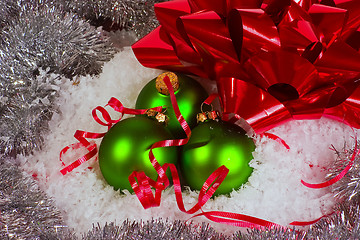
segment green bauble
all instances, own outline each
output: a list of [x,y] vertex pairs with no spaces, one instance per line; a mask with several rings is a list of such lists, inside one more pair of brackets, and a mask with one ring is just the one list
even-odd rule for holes
[[[131,192],[133,191],[128,180],[129,175],[134,171],[144,171],[146,175],[155,180],[158,176],[149,159],[149,151],[152,144],[159,141],[173,138],[168,130],[167,130],[159,123],[143,116],[144,117],[134,117],[123,120],[114,125],[106,134],[103,138],[99,150],[99,163],[101,171],[106,181],[117,190],[118,189],[127,189]],[[177,163],[178,151],[176,147],[162,147],[153,149],[154,156],[161,165],[165,163]]]
[[207,179],[216,169],[223,165],[229,169],[229,173],[215,193],[215,195],[230,193],[233,189],[237,190],[242,184],[246,183],[253,170],[248,164],[253,158],[252,153],[255,149],[254,141],[247,136],[245,131],[239,126],[225,122],[210,120],[206,122],[201,123],[192,130],[192,134],[188,142],[183,148],[181,159],[181,172],[186,183],[191,189],[200,190]]
[[166,113],[170,119],[167,127],[174,136],[176,138],[185,138],[186,135],[178,121],[173,110],[171,100],[169,95],[167,95],[167,89],[164,83],[160,87],[156,80],[161,80],[165,76],[169,76],[170,80],[177,77],[178,83],[173,84],[178,105],[181,113],[191,128],[196,125],[196,114],[200,111],[202,102],[208,97],[206,90],[195,80],[185,75],[176,74],[168,72],[160,75],[159,77],[152,80],[143,88],[138,96],[135,107],[138,109],[146,109],[159,106],[166,107]]

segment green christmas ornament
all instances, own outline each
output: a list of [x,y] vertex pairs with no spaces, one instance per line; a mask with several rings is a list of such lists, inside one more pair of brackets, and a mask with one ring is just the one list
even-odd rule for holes
[[168,76],[172,84],[180,111],[191,128],[196,125],[196,116],[200,108],[202,103],[208,96],[206,90],[195,80],[185,75],[177,74],[171,72],[167,72],[160,75],[156,78],[152,80],[143,88],[138,96],[135,107],[138,109],[145,109],[160,106],[162,106],[166,108],[165,114],[167,114],[169,118],[169,122],[167,127],[174,136],[176,138],[185,138],[186,135],[178,121],[173,110],[171,101],[167,87],[163,80],[165,76]]
[[[115,190],[120,189],[126,189],[133,193],[133,191],[128,180],[129,175],[134,171],[144,171],[147,176],[155,180],[158,176],[149,159],[149,154],[150,148],[154,143],[159,141],[173,138],[169,131],[161,124],[144,116],[140,117],[134,117],[123,120],[114,125],[106,134],[103,138],[99,150],[99,164],[101,172],[105,179]],[[154,155],[160,165],[167,163],[177,163],[178,151],[176,147],[162,147],[153,149]]]
[[188,143],[183,148],[180,161],[182,175],[187,185],[194,190],[200,190],[208,177],[218,168],[224,164],[230,172],[214,194],[217,195],[230,193],[234,189],[240,188],[242,184],[246,183],[253,170],[248,164],[253,158],[252,153],[255,149],[254,141],[247,136],[245,131],[241,127],[227,122],[211,120],[206,121],[198,124],[193,130]]

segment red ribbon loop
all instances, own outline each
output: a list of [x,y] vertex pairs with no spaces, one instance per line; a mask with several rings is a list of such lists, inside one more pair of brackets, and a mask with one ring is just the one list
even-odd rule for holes
[[[100,106],[98,106],[92,111],[92,115],[95,121],[101,125],[106,126],[107,126],[109,130],[113,124],[119,121],[120,120],[112,120],[109,113],[106,110],[106,109]],[[98,117],[97,112],[98,110],[102,115],[103,119],[107,122],[104,122]]]
[[265,227],[268,228],[275,227],[284,228],[284,227],[278,224],[265,220],[247,215],[228,212],[216,211],[211,211],[207,212],[203,212],[198,214],[192,217],[203,216],[215,222],[222,223],[239,227],[252,228],[258,228],[260,229]]
[[[64,148],[60,152],[60,160],[63,166],[65,166],[62,159],[64,154],[70,149],[79,148],[80,144],[87,148],[88,153],[82,156],[75,161],[69,165],[59,171],[64,175],[81,165],[83,163],[93,158],[97,153],[97,147],[95,143],[91,144],[86,138],[93,139],[98,139],[103,137],[107,133],[94,133],[85,131],[77,130],[73,136],[80,142],[78,143],[72,144]],[[147,109],[132,109],[123,107],[123,104],[119,100],[115,98],[111,98],[107,104],[116,111],[121,113],[121,116],[117,119],[113,120],[110,115],[105,108],[99,106],[92,110],[92,116],[96,122],[103,126],[107,126],[109,130],[113,125],[121,120],[124,114],[131,114],[136,115],[145,113]],[[97,114],[98,110],[102,115],[102,117],[105,121],[105,122],[101,120]],[[163,107],[150,108],[157,111],[161,111]]]
[[325,182],[317,184],[313,184],[305,182],[306,181],[301,180],[301,183],[305,186],[310,188],[317,189],[324,188],[332,185],[342,179],[348,172],[351,168],[357,155],[360,153],[360,149],[358,149],[357,143],[357,139],[355,139],[355,142],[354,151],[348,164],[338,175],[331,179]]
[[[149,153],[149,158],[151,163],[158,174],[158,178],[156,182],[153,182],[150,178],[142,176],[142,174],[135,172],[129,176],[129,181],[134,191],[142,205],[145,209],[156,206],[159,206],[161,201],[161,192],[169,185],[169,181],[165,173],[167,168],[163,168],[172,164],[167,164],[162,167],[158,162],[155,157],[152,150],[155,148],[173,146],[180,146],[186,144],[191,135],[191,130],[187,123],[181,114],[176,99],[173,88],[171,84],[170,80],[167,76],[163,79],[169,91],[172,104],[177,119],[181,125],[187,136],[187,138],[183,139],[169,140],[165,140],[154,143],[151,147]],[[178,177],[177,171],[175,174],[172,170],[171,172],[176,175],[173,175],[173,181],[176,181]],[[152,192],[151,187],[155,188],[155,198]],[[169,168],[173,170],[173,167]],[[137,182],[135,178],[139,180]],[[140,177],[142,181],[139,181]]]
[[322,219],[322,218],[331,216],[334,212],[331,213],[320,217],[320,218],[310,221],[295,221],[290,223],[290,225],[295,226],[306,226],[311,225],[317,222]]
[[281,144],[287,149],[289,150],[290,148],[289,146],[283,139],[276,135],[271,133],[266,132],[262,134],[264,136],[268,138],[276,141]]

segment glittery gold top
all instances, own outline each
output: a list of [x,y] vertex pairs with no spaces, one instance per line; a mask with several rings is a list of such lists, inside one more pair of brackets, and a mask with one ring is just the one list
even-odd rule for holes
[[169,91],[164,81],[165,76],[169,77],[171,83],[175,93],[179,88],[179,83],[178,78],[176,74],[172,72],[166,72],[161,74],[157,77],[155,84],[157,89],[159,93],[161,93],[165,95],[169,95]]

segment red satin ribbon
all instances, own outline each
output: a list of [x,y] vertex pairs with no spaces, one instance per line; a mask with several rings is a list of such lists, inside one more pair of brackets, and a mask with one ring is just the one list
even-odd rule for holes
[[[59,171],[64,175],[71,171],[92,158],[97,154],[97,147],[95,143],[91,143],[86,139],[98,139],[103,137],[107,133],[95,133],[77,130],[74,135],[74,136],[79,142],[68,146],[62,149],[60,153],[60,160],[65,167]],[[147,109],[132,109],[124,107],[122,103],[116,98],[111,98],[106,106],[108,105],[116,111],[121,113],[120,119],[113,120],[108,113],[104,107],[99,106],[92,110],[92,115],[95,121],[101,125],[108,127],[108,131],[115,123],[119,122],[124,114],[133,114],[135,115],[140,114],[144,114]],[[68,150],[81,147],[82,146],[87,147],[88,153],[74,161],[70,165],[66,166],[62,159],[64,155]],[[97,114],[98,110],[102,115],[102,117],[105,121],[104,123],[98,116]],[[151,108],[156,111],[161,111],[162,107]]]
[[311,225],[317,222],[322,219],[322,218],[331,216],[331,215],[335,213],[333,211],[332,213],[325,215],[317,219],[310,221],[295,221],[290,223],[289,225],[296,226],[306,226]]
[[271,139],[276,141],[281,144],[287,149],[289,150],[290,148],[286,142],[282,139],[276,135],[275,134],[264,132],[266,133],[261,134],[264,136]]
[[358,149],[357,145],[357,141],[355,138],[355,144],[354,151],[348,164],[338,175],[331,179],[325,182],[317,184],[313,184],[305,182],[306,181],[301,180],[301,183],[305,186],[315,189],[324,188],[332,185],[342,179],[348,172],[351,168],[357,155],[360,153],[360,149]]
[[192,217],[204,216],[210,220],[216,222],[239,227],[252,228],[257,228],[257,229],[277,227],[278,228],[284,228],[284,227],[278,224],[269,221],[254,217],[242,214],[228,212],[218,211],[210,211],[206,212],[203,212],[198,214]]

